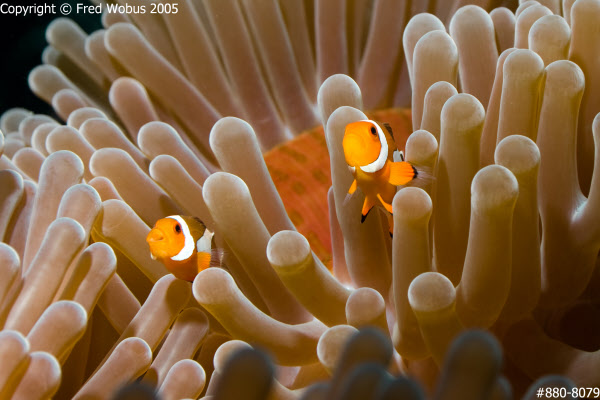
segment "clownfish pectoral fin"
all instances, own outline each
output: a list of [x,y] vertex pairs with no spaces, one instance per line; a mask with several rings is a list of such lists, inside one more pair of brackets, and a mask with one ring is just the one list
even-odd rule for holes
[[386,203],[383,199],[380,194],[377,194],[377,197],[380,202],[386,210],[387,211],[391,214],[393,214],[392,207],[392,205],[388,203]]
[[354,179],[348,191],[348,194],[352,195],[356,190],[357,188],[357,181],[358,180]]
[[357,186],[358,188],[356,178],[351,185],[345,197],[343,202],[343,206],[346,206],[347,204],[354,195],[356,192]]
[[390,170],[389,183],[395,186],[405,185],[417,176],[418,172],[414,166],[408,162],[403,161],[401,162],[396,162],[390,163]]
[[371,198],[367,196],[363,204],[361,215],[361,223],[363,223],[371,210],[374,206],[375,205]]
[[361,217],[361,223],[365,223],[363,222],[365,221],[367,216],[370,211],[370,209],[365,213],[367,214],[362,214]]

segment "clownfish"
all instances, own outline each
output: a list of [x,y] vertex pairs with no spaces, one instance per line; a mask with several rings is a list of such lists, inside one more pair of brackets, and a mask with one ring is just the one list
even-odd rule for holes
[[207,268],[220,265],[220,251],[213,248],[213,239],[214,233],[207,229],[203,222],[197,217],[173,215],[158,220],[145,239],[149,246],[152,259],[161,261],[174,276],[180,279],[192,282],[198,273]]
[[366,217],[374,206],[379,205],[387,211],[390,235],[393,233],[392,202],[398,186],[406,185],[417,177],[420,172],[415,166],[404,160],[403,154],[399,151],[400,161],[394,161],[394,154],[397,150],[391,127],[387,124],[383,124],[383,128],[377,123],[371,120],[362,120],[351,123],[346,126],[342,144],[346,161],[354,178],[348,192],[347,198],[355,193],[356,189],[360,188],[365,196],[361,214],[361,223],[365,221]]

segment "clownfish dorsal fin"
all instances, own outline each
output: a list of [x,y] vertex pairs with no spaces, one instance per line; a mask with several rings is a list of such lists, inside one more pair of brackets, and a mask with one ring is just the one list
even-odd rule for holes
[[[389,134],[389,136],[391,140],[389,144],[390,148],[394,150],[392,154],[393,154],[393,161],[404,161],[404,156],[401,150],[399,150],[396,142],[394,136],[393,131],[390,124],[388,123],[382,123],[385,129]],[[396,159],[398,153],[402,154],[402,158],[399,160]]]
[[200,219],[200,218],[194,216],[190,218],[192,219],[192,220],[196,222],[202,226],[204,226],[204,224]]
[[393,141],[394,140],[395,142],[393,131],[390,124],[386,122],[381,124],[383,125],[383,126],[387,131],[390,135]]

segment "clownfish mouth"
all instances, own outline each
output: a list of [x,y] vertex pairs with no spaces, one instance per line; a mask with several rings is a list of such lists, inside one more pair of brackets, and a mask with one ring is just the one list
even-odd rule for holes
[[169,253],[167,241],[165,236],[161,229],[153,228],[146,237],[146,241],[149,245],[151,258],[154,260],[161,258],[169,257]]
[[365,144],[363,139],[359,134],[349,133],[351,134],[346,134],[343,140],[343,144],[346,161],[349,166],[357,166],[364,162],[364,150]]

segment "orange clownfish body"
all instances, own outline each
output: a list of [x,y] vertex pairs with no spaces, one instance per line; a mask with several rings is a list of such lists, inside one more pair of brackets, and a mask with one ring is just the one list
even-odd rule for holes
[[364,120],[351,123],[346,126],[343,142],[344,156],[354,178],[347,194],[352,195],[359,187],[365,195],[362,211],[361,223],[363,222],[372,208],[377,205],[382,206],[388,213],[388,219],[390,227],[390,235],[393,231],[392,202],[397,186],[405,185],[417,177],[419,171],[411,164],[403,160],[401,153],[402,161],[394,161],[394,153],[397,149],[389,125],[384,124],[384,128],[372,120]]
[[151,258],[160,260],[175,277],[192,282],[197,274],[208,267],[219,265],[218,252],[212,248],[214,234],[197,218],[188,216],[178,216],[174,215],[158,220],[147,236],[146,240],[150,248]]

